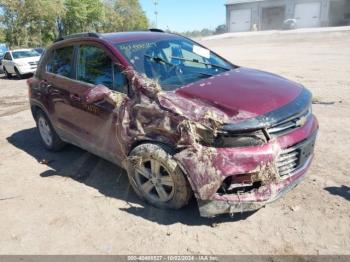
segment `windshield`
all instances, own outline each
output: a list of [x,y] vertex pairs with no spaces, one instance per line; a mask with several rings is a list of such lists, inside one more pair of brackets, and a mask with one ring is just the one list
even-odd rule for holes
[[0,44],[0,56],[2,56],[7,50],[8,52],[8,49],[6,45],[7,44]]
[[21,51],[13,51],[12,53],[13,59],[17,59],[24,58],[40,56],[40,55],[37,51],[33,50],[25,50]]
[[164,90],[170,91],[186,84],[224,72],[232,69],[232,65],[210,51],[187,39],[183,38],[176,38],[165,40],[153,40],[135,41],[117,44],[115,45],[139,73],[144,74],[148,77],[158,82]]

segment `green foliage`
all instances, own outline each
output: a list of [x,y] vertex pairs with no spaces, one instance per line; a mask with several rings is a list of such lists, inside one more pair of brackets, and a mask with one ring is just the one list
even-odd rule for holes
[[0,43],[5,42],[5,33],[3,29],[0,29]]
[[66,0],[64,6],[65,4],[65,14],[63,17],[61,22],[63,26],[61,33],[65,35],[74,33],[92,31],[98,31],[100,25],[104,18],[103,7],[103,3],[99,1],[93,0]]
[[220,25],[216,27],[214,34],[222,34],[227,32],[227,29],[225,24],[221,25]]
[[81,32],[106,32],[125,31],[143,29],[148,28],[148,21],[140,5],[138,0],[0,0],[0,39],[3,38],[12,48],[19,47],[23,47],[46,46],[59,36]]
[[209,29],[201,29],[203,30],[187,31],[183,33],[182,34],[188,37],[200,37],[209,36],[214,34],[214,31],[213,31]]
[[118,0],[120,1],[115,1],[114,8],[115,13],[121,18],[121,30],[124,31],[137,30],[146,28],[148,26],[148,22],[145,14],[140,5],[138,0]]
[[140,30],[148,28],[149,24],[145,14],[140,5],[138,0],[108,0],[104,2],[104,13],[106,18],[102,24],[102,30],[105,32],[128,31]]

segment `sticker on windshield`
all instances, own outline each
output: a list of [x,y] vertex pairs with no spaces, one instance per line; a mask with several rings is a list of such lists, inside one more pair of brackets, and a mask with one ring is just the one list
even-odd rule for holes
[[193,48],[193,53],[194,53],[208,59],[210,58],[210,50],[203,48],[199,46],[194,45]]

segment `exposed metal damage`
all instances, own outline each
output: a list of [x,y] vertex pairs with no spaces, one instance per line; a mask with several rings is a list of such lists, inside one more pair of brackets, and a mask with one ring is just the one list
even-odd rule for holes
[[[132,165],[135,169],[140,167],[142,159],[128,156],[133,146],[141,141],[149,141],[161,143],[167,145],[176,145],[173,157],[179,165],[172,169],[181,168],[186,175],[199,204],[201,215],[210,217],[222,213],[232,213],[253,210],[263,206],[294,186],[303,174],[303,169],[296,175],[281,181],[275,161],[281,151],[281,145],[288,146],[288,142],[270,138],[262,133],[252,132],[248,133],[247,137],[252,136],[259,137],[261,141],[248,147],[221,147],[209,146],[221,135],[231,135],[223,131],[224,124],[238,122],[241,114],[252,115],[248,112],[229,113],[212,106],[204,101],[195,99],[186,99],[174,92],[164,92],[156,82],[129,68],[125,72],[130,82],[130,92],[129,97],[122,97],[118,94],[108,91],[107,100],[117,106],[118,121],[116,126],[118,137],[123,138],[119,143],[123,149],[124,156],[123,167],[128,170]],[[317,124],[315,119],[309,129],[316,129]],[[99,90],[102,94],[106,90]]]
[[[127,169],[131,186],[140,197],[157,207],[175,209],[186,205],[193,192],[198,202],[201,215],[209,217],[224,213],[233,213],[257,209],[278,198],[300,182],[311,162],[319,123],[311,111],[311,93],[300,84],[267,72],[236,66],[201,45],[181,36],[157,32],[135,32],[98,35],[94,34],[75,35],[57,43],[46,52],[33,79],[28,82],[32,113],[37,122],[52,123],[43,126],[52,131],[50,143],[41,135],[42,140],[48,150],[56,151],[67,142],[77,146]],[[67,63],[73,71],[63,74],[53,62],[62,49],[67,51]],[[85,63],[80,63],[80,52],[85,49],[85,45],[89,46],[87,54]],[[84,66],[80,73],[77,66]],[[95,63],[101,68],[96,70]],[[94,43],[90,48],[89,41]]]

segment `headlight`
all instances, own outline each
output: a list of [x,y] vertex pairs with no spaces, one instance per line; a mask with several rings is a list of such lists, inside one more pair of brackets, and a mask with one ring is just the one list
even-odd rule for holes
[[16,64],[15,62],[16,66],[26,66],[29,64],[25,62],[16,62]]
[[239,147],[254,146],[261,145],[267,142],[267,138],[262,130],[259,130],[255,131],[240,133],[226,133],[218,134],[216,138],[214,140],[214,147]]
[[251,131],[247,132],[235,133],[225,132],[227,131],[219,132],[215,137],[211,130],[201,129],[197,129],[198,141],[202,145],[210,147],[222,148],[235,147],[241,147],[261,145],[267,142],[267,137],[262,130]]

